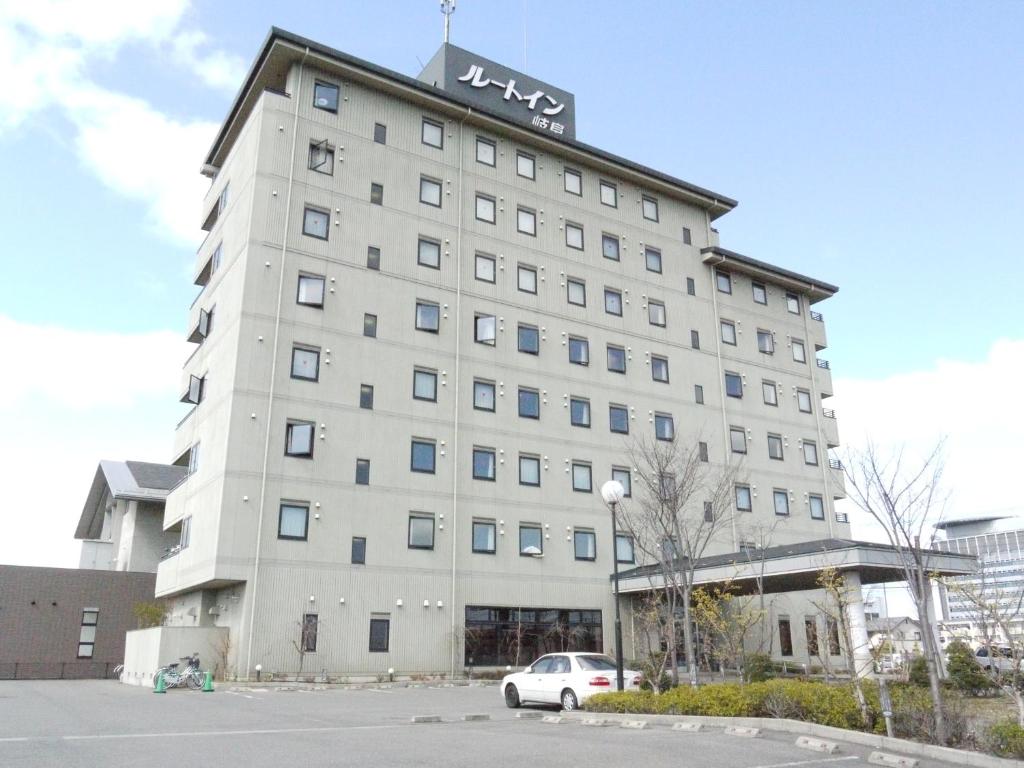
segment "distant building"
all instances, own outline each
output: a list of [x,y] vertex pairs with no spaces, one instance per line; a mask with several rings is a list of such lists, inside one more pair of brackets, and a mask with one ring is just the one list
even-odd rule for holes
[[905,658],[910,655],[917,654],[922,651],[922,629],[920,623],[914,618],[904,616],[902,617],[874,618],[867,621],[867,630],[870,644],[873,649],[878,649],[888,641],[890,648],[889,653]]
[[187,476],[187,467],[131,461],[115,461],[103,460],[98,466],[75,533],[75,538],[83,540],[79,568],[156,573],[161,558],[174,552],[181,546],[187,546],[188,530],[179,525],[163,530],[164,502],[170,491]]

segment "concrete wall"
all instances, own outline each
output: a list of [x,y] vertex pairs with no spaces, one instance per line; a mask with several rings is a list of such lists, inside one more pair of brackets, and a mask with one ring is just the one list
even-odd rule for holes
[[220,656],[227,630],[211,627],[172,627],[163,626],[129,631],[125,639],[124,669],[120,681],[132,685],[148,686],[153,684],[155,672],[161,667],[179,661],[182,657],[198,653],[200,657],[200,665],[203,670],[213,670],[222,664]]
[[109,541],[97,540],[83,540],[81,547],[79,569],[113,570],[114,552],[113,543]]

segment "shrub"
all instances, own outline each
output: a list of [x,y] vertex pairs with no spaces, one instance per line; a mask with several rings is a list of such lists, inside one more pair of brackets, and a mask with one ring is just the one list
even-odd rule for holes
[[762,682],[768,679],[775,676],[775,668],[769,656],[763,653],[754,653],[746,657],[743,667],[743,671],[744,677],[747,682]]
[[990,678],[982,670],[969,646],[959,640],[954,640],[946,648],[946,654],[948,658],[947,668],[950,680],[955,689],[974,694],[989,691],[994,685]]
[[991,725],[984,734],[984,748],[1001,757],[1019,759],[1024,759],[1024,728],[1012,721]]
[[912,685],[920,687],[929,687],[930,684],[926,659],[922,655],[913,656],[909,669],[909,681]]
[[666,692],[672,685],[671,676],[661,667],[665,656],[664,652],[656,652],[649,655],[644,659],[630,662],[627,667],[641,672],[643,678],[642,689],[647,690],[652,690],[654,678],[658,677],[658,692]]

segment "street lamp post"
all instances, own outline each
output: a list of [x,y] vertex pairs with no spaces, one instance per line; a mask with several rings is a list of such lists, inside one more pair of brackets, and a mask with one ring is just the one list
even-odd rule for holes
[[620,610],[617,541],[617,520],[616,516],[617,506],[626,494],[621,483],[615,480],[609,480],[602,485],[601,494],[604,501],[610,507],[612,519],[613,567],[615,606],[615,630],[617,690],[621,692],[624,688],[622,633]]

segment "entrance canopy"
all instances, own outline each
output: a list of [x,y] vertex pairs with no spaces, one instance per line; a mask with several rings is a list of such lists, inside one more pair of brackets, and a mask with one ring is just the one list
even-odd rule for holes
[[[760,579],[764,593],[776,593],[816,589],[818,575],[823,568],[832,567],[841,572],[857,572],[862,584],[904,581],[905,577],[899,554],[892,545],[841,539],[825,539],[710,556],[698,560],[694,576],[694,586],[731,583],[740,594],[755,593]],[[619,573],[620,592],[624,594],[645,592],[665,587],[661,566],[656,564],[639,567]],[[943,576],[955,576],[974,573],[977,567],[976,556],[928,550],[927,556],[928,571]]]

